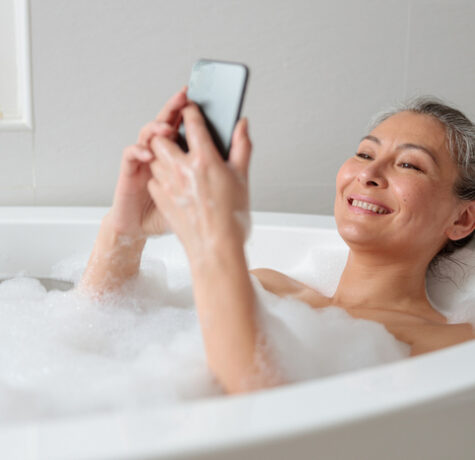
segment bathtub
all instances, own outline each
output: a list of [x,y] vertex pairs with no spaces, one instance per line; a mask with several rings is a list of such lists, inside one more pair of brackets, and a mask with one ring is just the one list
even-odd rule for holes
[[[150,408],[125,412],[95,414],[37,422],[0,425],[0,458],[5,459],[222,459],[378,459],[475,459],[475,340],[427,354],[380,366],[244,395],[208,398],[165,408]],[[9,274],[25,269],[30,275],[46,276],[54,263],[76,252],[90,251],[106,208],[56,208],[2,207],[0,211],[0,272]],[[332,217],[253,212],[253,232],[247,248],[250,268],[262,266],[283,270],[303,257],[308,248],[317,244],[341,245]],[[167,236],[149,240],[145,251],[161,251],[165,256],[182,251],[174,236]]]

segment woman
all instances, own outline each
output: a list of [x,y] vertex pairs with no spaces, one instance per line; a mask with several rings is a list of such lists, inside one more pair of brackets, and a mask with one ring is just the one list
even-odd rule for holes
[[[384,115],[362,140],[356,154],[344,163],[338,173],[336,183],[335,217],[339,233],[351,250],[334,296],[327,297],[308,286],[270,269],[259,269],[251,271],[266,289],[280,296],[292,296],[316,308],[337,305],[354,317],[379,322],[399,340],[411,345],[411,357],[475,338],[471,324],[447,324],[447,319],[432,307],[426,296],[425,277],[429,267],[439,255],[467,243],[473,237],[475,226],[475,129],[473,124],[459,112],[436,102],[416,100],[410,107]],[[261,342],[255,316],[256,300],[243,249],[249,224],[248,191],[248,170],[252,146],[247,131],[247,120],[241,119],[234,130],[229,163],[223,162],[214,146],[198,107],[186,100],[185,89],[168,102],[155,121],[142,129],[137,145],[126,149],[112,209],[104,219],[81,286],[98,294],[113,289],[138,273],[141,253],[148,234],[172,230],[183,244],[191,267],[194,295],[204,340],[209,367],[227,392],[236,393],[284,383]],[[185,124],[190,152],[185,156],[174,140],[181,117]]]

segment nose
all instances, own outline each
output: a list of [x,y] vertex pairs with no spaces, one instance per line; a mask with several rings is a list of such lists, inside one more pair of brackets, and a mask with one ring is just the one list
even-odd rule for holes
[[387,181],[379,165],[372,163],[372,164],[361,170],[358,176],[358,180],[363,186],[370,187],[378,187],[383,188],[388,185]]

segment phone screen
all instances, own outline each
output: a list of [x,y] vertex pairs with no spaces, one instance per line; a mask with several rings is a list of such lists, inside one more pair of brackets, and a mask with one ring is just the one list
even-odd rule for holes
[[[188,88],[187,97],[199,106],[204,117],[209,131],[217,148],[224,160],[228,159],[234,127],[239,119],[249,72],[248,68],[243,64],[230,62],[199,59],[193,66]],[[185,129],[183,121],[179,128],[178,143],[184,151],[188,152]]]

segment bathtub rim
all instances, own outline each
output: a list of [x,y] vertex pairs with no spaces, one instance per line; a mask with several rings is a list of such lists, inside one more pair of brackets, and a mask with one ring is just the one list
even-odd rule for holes
[[[0,444],[3,452],[18,452],[18,447],[28,439],[33,439],[40,449],[32,458],[58,459],[71,457],[85,459],[113,458],[119,460],[126,460],[138,457],[152,458],[186,458],[212,451],[215,455],[237,447],[266,444],[276,439],[291,438],[310,432],[332,429],[367,419],[382,416],[450,396],[455,396],[465,390],[475,390],[475,370],[469,370],[461,380],[460,373],[452,374],[450,387],[433,378],[440,378],[439,366],[464,360],[468,363],[475,353],[475,340],[438,351],[375,367],[248,394],[209,398],[165,408],[136,409],[132,411],[101,413],[0,426]],[[327,405],[340,403],[334,398],[343,394],[347,399],[337,414],[329,412],[328,406],[323,412],[309,412],[308,400],[302,401],[302,397],[316,395],[318,401],[326,401]],[[390,380],[399,373],[410,372],[411,367],[418,384],[402,391]],[[156,437],[161,428],[166,428],[170,420],[178,421],[174,428],[173,436],[163,439]],[[300,412],[297,425],[295,419],[290,423],[279,417],[283,405],[287,406],[285,414]],[[374,381],[382,381],[387,385],[384,392],[375,399]],[[265,408],[275,408],[274,404],[279,404],[278,410],[265,414],[261,408],[257,414],[255,407],[265,399]],[[218,430],[214,420],[222,418],[227,422],[226,429]],[[252,416],[252,428],[243,431],[243,422],[249,423],[249,411]],[[234,416],[236,412],[242,414],[229,424],[229,415]],[[241,408],[248,408],[243,418]],[[196,420],[191,425],[187,422],[191,418]],[[57,444],[58,435],[63,440]],[[92,444],[85,445],[86,440]]]
[[[60,206],[0,206],[0,223],[66,223],[99,224],[101,220],[110,208],[108,207],[97,207],[75,206],[68,207]],[[252,211],[251,216],[253,225],[256,225],[269,227],[276,226],[312,228],[319,227],[329,229],[336,229],[334,217],[329,215],[325,215]]]
[[[167,408],[138,409],[126,412],[98,413],[73,417],[4,425],[0,425],[0,444],[3,449],[16,449],[20,440],[32,438],[44,449],[38,458],[63,458],[74,454],[75,458],[98,458],[99,454],[124,460],[139,455],[188,455],[251,444],[268,442],[276,438],[296,436],[304,431],[325,429],[398,410],[456,394],[468,389],[475,389],[475,368],[464,366],[475,354],[475,340],[430,353],[379,366],[244,395],[225,397],[214,397],[180,404]],[[22,223],[26,224],[49,223],[74,223],[98,225],[108,208],[100,207],[61,208],[51,207],[0,207],[0,223]],[[315,227],[335,229],[334,219],[330,216],[253,212],[253,224],[267,228],[281,228],[310,229]],[[174,436],[159,440],[156,435],[157,423],[165,427],[170,418],[182,418]],[[216,428],[214,417],[216,412],[225,417],[230,414],[235,419],[220,431]],[[307,398],[313,395],[316,401],[327,404],[324,409],[312,412]],[[275,410],[281,416],[284,405],[288,414],[294,417],[298,408],[300,418],[291,420],[276,417]],[[252,430],[243,430],[243,422],[248,421],[249,411],[241,411],[247,407],[253,415]],[[60,432],[64,442],[58,447],[53,441]],[[128,435],[126,440],[121,439],[125,426]],[[441,367],[449,377],[440,378]],[[83,438],[95,441],[85,446]],[[339,405],[342,394],[347,400]],[[240,412],[244,420],[234,416]],[[384,391],[379,388],[380,384],[385,384]],[[189,419],[196,420],[190,426]],[[209,436],[211,426],[213,437]]]

